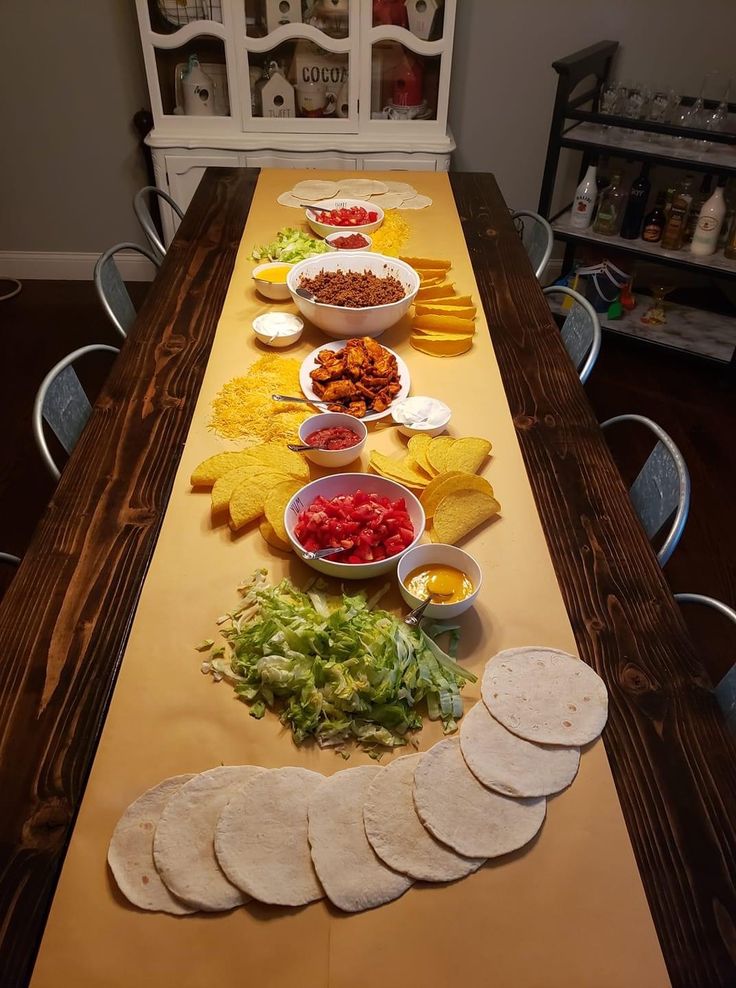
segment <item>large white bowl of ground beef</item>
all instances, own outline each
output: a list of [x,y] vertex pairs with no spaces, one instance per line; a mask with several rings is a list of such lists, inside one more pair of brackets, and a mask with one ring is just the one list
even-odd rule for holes
[[[348,338],[356,336],[376,337],[395,324],[406,314],[418,291],[420,280],[416,271],[409,265],[395,258],[372,253],[353,254],[336,252],[316,256],[295,264],[287,275],[287,285],[294,301],[303,316],[333,338]],[[296,290],[300,287],[315,295],[314,301],[297,294]]]

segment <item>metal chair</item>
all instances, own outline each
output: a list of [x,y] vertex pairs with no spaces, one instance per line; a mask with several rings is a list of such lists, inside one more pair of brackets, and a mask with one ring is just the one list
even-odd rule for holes
[[162,260],[166,253],[166,249],[161,236],[153,220],[149,207],[150,197],[157,196],[167,203],[179,219],[183,219],[184,213],[172,197],[163,190],[155,186],[145,186],[135,194],[133,201],[133,209],[155,254]]
[[552,228],[546,219],[537,213],[531,211],[519,210],[511,213],[514,225],[521,238],[535,272],[535,276],[540,280],[544,274],[552,252],[554,239]]
[[117,330],[125,338],[136,317],[136,312],[131,299],[115,261],[115,256],[120,250],[134,251],[143,255],[157,267],[161,264],[159,258],[148,248],[129,242],[125,242],[116,245],[104,252],[97,260],[94,271],[94,282],[97,293],[108,316]]
[[49,451],[44,432],[44,421],[48,424],[67,454],[71,453],[91,414],[91,405],[72,365],[80,358],[92,352],[103,351],[118,354],[118,349],[109,345],[92,344],[73,351],[56,364],[43,380],[36,395],[33,411],[33,430],[35,439],[42,456],[53,478],[58,481],[60,472]]
[[543,293],[549,297],[561,296],[561,303],[565,297],[573,298],[573,303],[564,320],[561,330],[561,335],[566,349],[579,374],[580,381],[584,384],[589,376],[598,358],[602,340],[602,333],[598,316],[590,302],[583,296],[569,287],[555,285],[543,289]]
[[19,565],[20,561],[20,558],[12,554],[0,552],[0,563],[15,566]]
[[[726,719],[727,724],[731,730],[736,731],[736,662],[713,690]],[[692,603],[707,606],[717,611],[732,621],[736,626],[736,610],[723,602],[711,597],[699,594],[687,593],[679,593],[674,595],[679,604]]]
[[600,428],[605,429],[622,422],[634,422],[644,425],[657,437],[657,441],[630,490],[630,497],[636,512],[650,540],[654,538],[669,518],[675,513],[668,535],[657,553],[657,559],[662,567],[666,564],[681,538],[689,511],[691,484],[688,469],[680,451],[669,435],[656,423],[650,419],[639,415],[629,414],[614,417],[602,423]]

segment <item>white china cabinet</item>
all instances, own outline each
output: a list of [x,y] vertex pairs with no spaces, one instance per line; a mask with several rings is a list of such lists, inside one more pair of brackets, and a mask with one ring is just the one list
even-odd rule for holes
[[[146,139],[152,151],[157,183],[186,209],[206,167],[211,165],[360,170],[447,170],[454,145],[447,121],[456,0],[136,0],[154,127]],[[174,235],[175,218],[168,208],[161,210],[167,241]]]

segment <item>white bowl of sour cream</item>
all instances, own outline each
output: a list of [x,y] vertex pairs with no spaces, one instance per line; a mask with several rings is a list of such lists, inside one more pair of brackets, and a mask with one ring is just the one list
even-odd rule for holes
[[434,436],[441,434],[446,429],[451,417],[451,409],[443,402],[438,399],[426,396],[410,396],[399,401],[392,406],[391,413],[393,419],[402,434],[408,436],[423,434]]

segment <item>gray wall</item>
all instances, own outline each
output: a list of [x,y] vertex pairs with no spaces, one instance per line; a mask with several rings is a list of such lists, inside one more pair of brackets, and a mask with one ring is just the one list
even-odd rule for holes
[[148,100],[133,0],[6,0],[0,16],[0,61],[4,77],[0,92],[0,251],[98,252],[122,240],[142,241],[140,229],[130,209],[134,191],[147,181],[131,118]]
[[[116,241],[143,239],[131,211],[131,197],[146,179],[131,120],[134,111],[148,103],[133,0],[5,0],[0,21],[0,57],[5,83],[0,89],[0,251],[62,251],[99,252]],[[510,205],[536,207],[556,81],[550,62],[592,42],[607,38],[622,42],[618,73],[651,84],[668,84],[689,92],[697,92],[706,67],[735,68],[736,3],[731,0],[474,0],[459,0],[450,119],[459,147],[453,163],[457,170],[493,170]]]
[[[551,62],[599,40],[617,40],[621,45],[615,66],[616,77],[654,86],[672,87],[683,93],[698,94],[706,70],[713,68],[736,74],[736,3],[729,0],[575,0],[459,0],[449,121],[458,145],[452,166],[457,170],[493,171],[508,204],[517,208],[536,208],[541,181],[557,78]],[[570,151],[566,170],[571,177],[579,157]],[[736,101],[736,87],[730,98]]]

